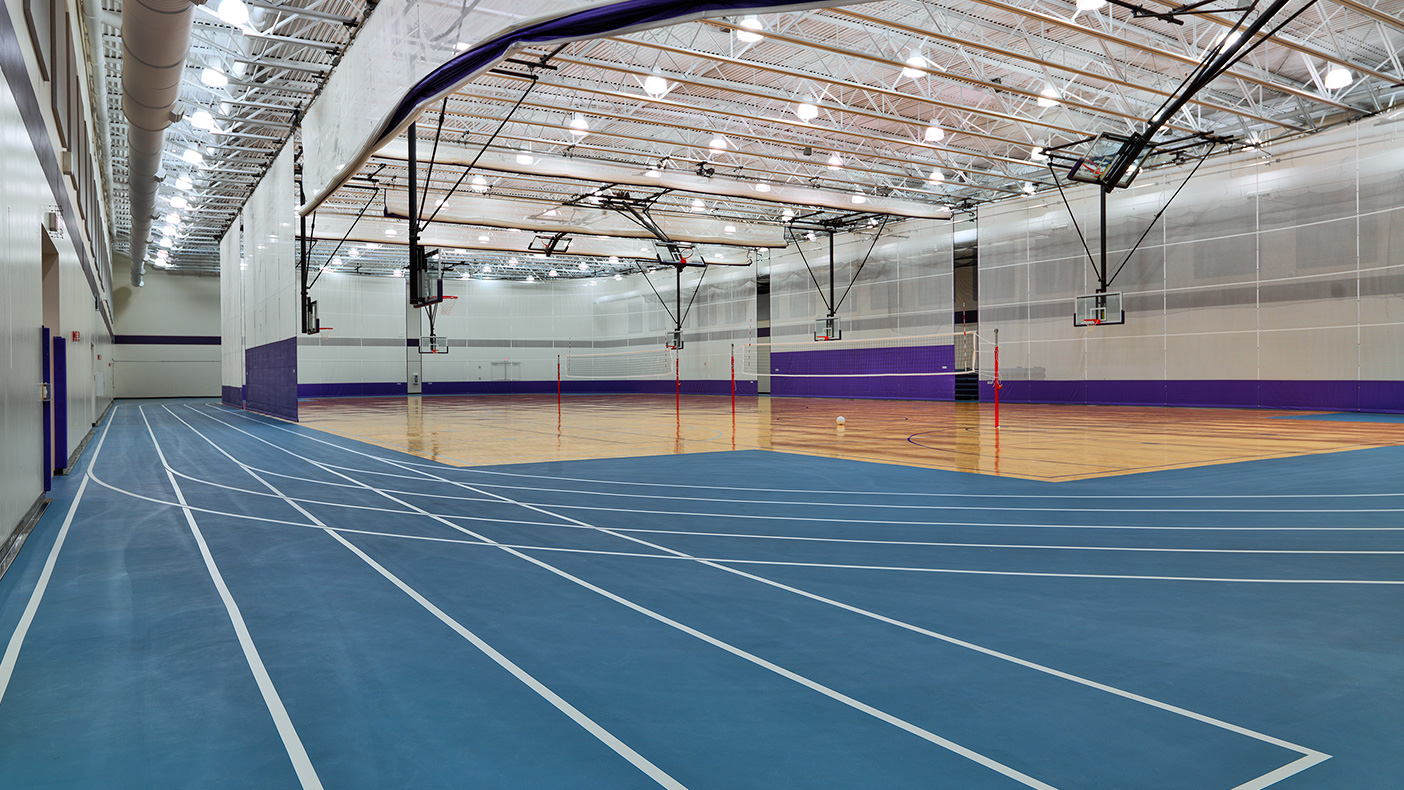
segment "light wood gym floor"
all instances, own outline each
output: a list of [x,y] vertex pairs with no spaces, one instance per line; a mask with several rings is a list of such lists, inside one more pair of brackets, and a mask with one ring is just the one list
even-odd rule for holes
[[1404,445],[1404,424],[1286,419],[1314,412],[1223,409],[1003,404],[997,431],[993,404],[938,402],[749,397],[735,399],[711,396],[683,396],[678,408],[672,395],[569,395],[558,401],[554,395],[507,395],[313,399],[300,402],[300,422],[310,427],[459,467],[756,449],[1048,481],[1066,481],[1378,447]]

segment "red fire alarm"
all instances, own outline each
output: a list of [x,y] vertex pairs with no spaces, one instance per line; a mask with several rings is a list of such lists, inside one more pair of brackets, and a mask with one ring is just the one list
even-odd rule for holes
[[75,342],[80,342],[80,333],[77,329],[71,332],[71,341],[77,343]]

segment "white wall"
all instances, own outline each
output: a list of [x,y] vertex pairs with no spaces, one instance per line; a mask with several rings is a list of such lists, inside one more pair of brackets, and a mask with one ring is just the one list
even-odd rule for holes
[[[30,128],[26,127],[11,81],[16,79],[29,102],[38,102],[39,116],[33,131],[57,172],[57,153],[63,150],[55,134],[49,99],[49,84],[39,79],[20,3],[7,0],[4,10],[18,34],[16,43],[0,42],[5,73],[0,82],[0,226],[0,542],[4,539],[42,492],[41,326],[43,319],[44,289],[41,281],[44,211],[62,202],[74,207],[76,191],[71,178],[65,178],[56,186],[47,180]],[[110,335],[94,304],[109,297],[102,284],[110,279],[105,243],[99,257],[82,234],[92,234],[95,226],[74,213],[65,217],[63,232],[50,239],[57,253],[57,315],[54,328],[66,338],[79,331],[80,342],[66,341],[69,389],[68,447],[53,448],[57,466],[62,464],[83,440],[96,416],[110,404],[112,387],[105,363],[111,359]],[[98,291],[88,282],[78,255],[80,248],[97,273]],[[101,210],[87,204],[90,220],[98,218]],[[94,366],[96,354],[103,354],[102,365]],[[75,149],[75,159],[85,154]]]
[[[450,338],[450,354],[423,357],[424,382],[555,381],[557,357],[661,348],[673,321],[658,300],[661,295],[672,308],[676,292],[671,268],[651,274],[658,296],[640,273],[623,277],[532,282],[451,278],[445,281],[445,294],[461,297],[436,321],[436,334]],[[407,357],[405,328],[406,280],[328,271],[316,282],[311,296],[318,301],[322,325],[334,328],[320,337],[299,338],[299,381],[304,384],[347,383],[404,383]],[[685,348],[681,358],[683,380],[727,380],[730,375],[730,345],[735,342],[739,356],[742,345],[754,339],[755,267],[713,267],[708,271],[684,324]],[[696,289],[701,269],[683,272],[684,307]],[[591,378],[616,378],[629,372],[624,360],[614,376],[607,365]],[[421,336],[429,335],[428,320],[421,316]]]
[[[1014,381],[1226,381],[1399,382],[1404,375],[1404,229],[1404,123],[1384,124],[1368,121],[1272,149],[1271,158],[1251,152],[1209,162],[1190,181],[1110,288],[1125,293],[1126,324],[1088,331],[1072,327],[1073,296],[1093,292],[1098,284],[1057,193],[981,207],[979,224],[981,321],[983,330],[1000,328],[1002,374]],[[1145,175],[1133,188],[1109,196],[1109,240],[1113,271],[1189,170],[1182,169]],[[1095,255],[1098,246],[1095,190],[1078,188],[1068,194]]]
[[176,341],[192,338],[214,338],[220,335],[219,279],[215,277],[178,274],[149,266],[144,287],[136,288],[125,282],[113,291],[116,334],[125,340],[140,337],[153,339],[166,338],[174,342],[123,342],[115,345],[117,395],[128,398],[169,397],[215,397],[220,393],[220,347],[216,345],[193,345]]

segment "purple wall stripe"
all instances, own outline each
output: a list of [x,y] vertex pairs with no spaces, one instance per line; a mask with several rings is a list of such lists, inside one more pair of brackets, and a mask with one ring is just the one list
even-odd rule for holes
[[954,365],[954,346],[923,346],[867,349],[823,349],[808,351],[771,353],[770,370],[773,375],[770,381],[772,394],[779,396],[936,400],[954,400],[954,375],[889,375],[903,373],[949,373]]
[[[1003,401],[1018,402],[1291,409],[1404,413],[1404,382],[1392,381],[1215,380],[1163,381],[1150,380],[1026,381],[1004,381],[1000,396]],[[981,400],[994,400],[990,382],[981,381]]]
[[245,350],[246,409],[290,420],[297,420],[297,339],[293,337]]
[[[553,380],[509,381],[424,382],[422,387],[424,395],[531,394],[552,394],[556,392],[557,382]],[[676,384],[672,381],[648,380],[644,381],[628,380],[593,381],[570,380],[562,382],[561,391],[566,394],[674,394]],[[350,382],[346,383],[302,384],[298,385],[299,398],[387,396],[404,395],[408,392],[404,382]],[[729,380],[682,381],[681,393],[691,395],[731,395],[731,384]],[[737,396],[753,396],[757,394],[755,381],[736,381]]]
[[182,345],[221,345],[221,338],[217,336],[148,335],[115,335],[112,340],[116,344]]
[[221,386],[221,402],[226,405],[236,408],[243,409],[242,387]]

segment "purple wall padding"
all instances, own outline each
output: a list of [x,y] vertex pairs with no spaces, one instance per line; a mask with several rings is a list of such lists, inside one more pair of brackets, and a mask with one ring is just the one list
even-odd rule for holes
[[221,391],[221,402],[226,405],[236,408],[243,408],[242,396],[243,388],[241,387],[222,386]]
[[[1099,380],[1077,381],[1018,381],[1004,381],[1000,399],[1009,402],[1060,403],[1294,409],[1404,413],[1404,382],[1388,381],[1200,380],[1178,381]],[[981,401],[992,401],[994,397],[990,382],[981,381]]]
[[[771,353],[770,370],[773,375],[771,379],[771,394],[778,396],[938,400],[954,400],[954,375],[890,375],[901,373],[934,373],[951,371],[954,363],[954,346],[926,346],[864,349],[824,349],[809,351]],[[824,373],[864,374],[824,377]]]
[[289,338],[245,350],[246,409],[295,421],[298,415],[297,353],[296,338]]
[[[424,395],[527,394],[555,394],[557,383],[553,380],[503,382],[497,381],[423,382],[422,389]],[[675,382],[654,380],[567,380],[562,383],[561,391],[566,394],[674,394]],[[385,396],[404,395],[408,392],[404,382],[350,382],[352,383],[299,384],[298,395],[303,398]],[[730,395],[732,383],[728,380],[682,381],[682,394]],[[752,381],[737,381],[735,393],[739,396],[753,396],[757,394],[756,383]]]

